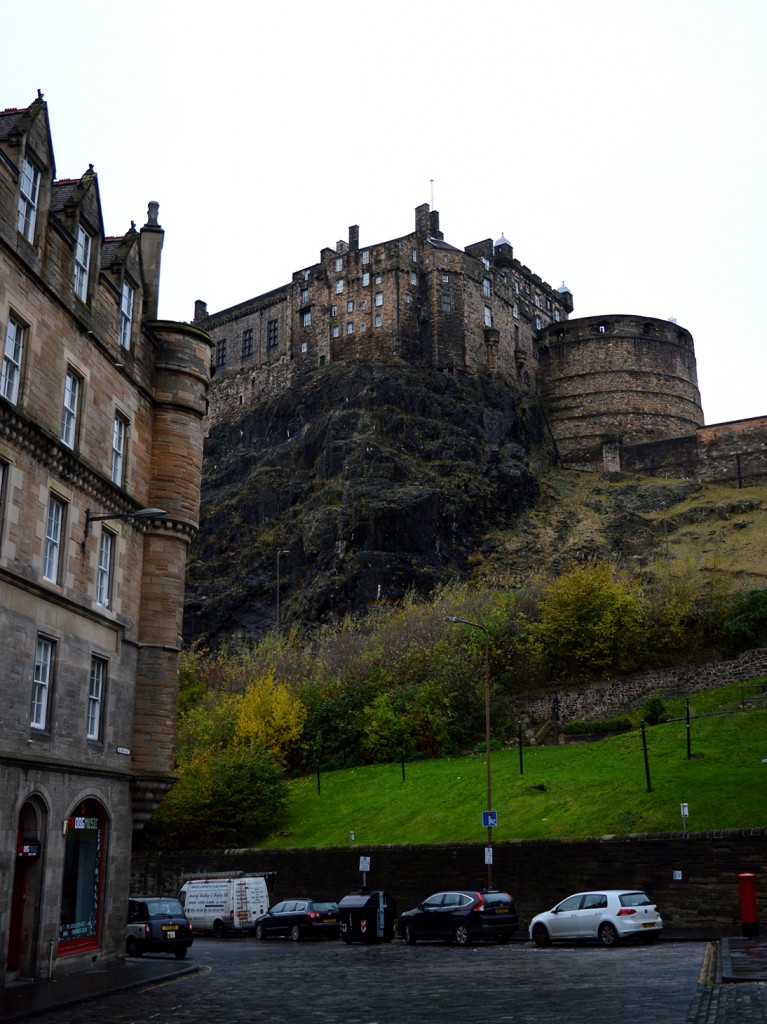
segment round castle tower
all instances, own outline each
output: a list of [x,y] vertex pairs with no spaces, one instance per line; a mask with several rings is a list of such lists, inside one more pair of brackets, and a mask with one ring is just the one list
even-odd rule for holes
[[704,422],[699,392],[692,334],[672,321],[629,315],[610,315],[583,318],[550,324],[539,336],[541,397],[562,465],[571,468],[601,468],[607,448],[693,434]]

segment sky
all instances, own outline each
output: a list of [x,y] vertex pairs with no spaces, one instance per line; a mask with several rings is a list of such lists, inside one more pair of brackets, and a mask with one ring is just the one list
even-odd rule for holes
[[575,297],[574,317],[622,313],[676,320],[693,334],[705,423],[767,415],[767,328],[763,312],[767,195],[767,4],[760,0],[487,0],[479,5],[416,0],[249,3],[245,0],[139,0],[117,5],[99,0],[36,0],[33,19],[18,2],[4,10],[0,108],[27,107],[41,89],[49,105],[57,178],[77,178],[92,164],[98,174],[106,234],[117,235],[145,223],[148,201],[160,202],[159,221],[165,230],[159,316],[190,321],[199,298],[214,312],[281,285],[359,224],[362,247],[413,231],[415,207],[425,202],[438,211],[445,240],[458,247],[505,234],[520,261],[555,287],[565,281]]

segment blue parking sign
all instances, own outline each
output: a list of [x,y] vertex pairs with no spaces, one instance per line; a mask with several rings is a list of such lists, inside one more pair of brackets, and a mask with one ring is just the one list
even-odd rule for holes
[[493,810],[487,810],[482,812],[482,819],[483,827],[488,828],[492,828],[497,826],[497,812]]

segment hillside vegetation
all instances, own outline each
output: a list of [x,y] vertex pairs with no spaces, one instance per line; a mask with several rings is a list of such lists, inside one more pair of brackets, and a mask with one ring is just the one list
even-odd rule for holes
[[[692,716],[691,729],[691,758],[687,760],[686,721],[671,721],[646,728],[651,793],[648,789],[640,730],[590,743],[524,748],[521,767],[518,748],[492,752],[493,808],[499,813],[495,841],[588,837],[682,830],[680,803],[689,805],[689,831],[767,826],[767,728],[766,680],[751,686],[732,685],[692,697]],[[259,845],[273,847],[335,846],[348,844],[350,830],[361,845],[482,841],[486,833],[480,822],[485,800],[486,762],[483,751],[457,757],[407,763],[403,774],[400,762],[321,774],[319,781],[311,775],[291,782],[289,810],[282,827],[265,838]],[[669,701],[666,713],[684,718],[684,700]],[[743,695],[750,710],[738,711]]]

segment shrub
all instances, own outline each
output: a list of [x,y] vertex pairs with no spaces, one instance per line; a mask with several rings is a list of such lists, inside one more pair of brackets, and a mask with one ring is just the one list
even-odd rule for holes
[[666,708],[665,703],[661,697],[657,694],[649,697],[646,702],[642,710],[642,715],[643,719],[647,724],[652,725],[658,724],[664,720],[666,716]]

